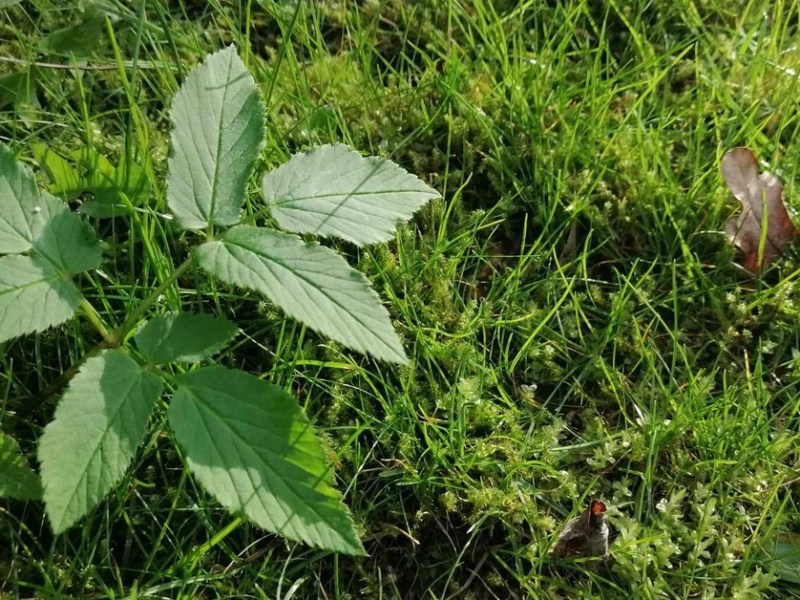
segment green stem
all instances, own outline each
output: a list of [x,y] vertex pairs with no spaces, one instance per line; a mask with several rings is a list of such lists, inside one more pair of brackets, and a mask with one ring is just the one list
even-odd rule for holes
[[167,576],[173,576],[178,572],[186,568],[191,572],[196,568],[198,562],[210,551],[217,546],[229,535],[241,526],[244,522],[243,517],[236,517],[230,522],[210,540],[208,540],[189,554],[186,554],[182,560],[174,565],[171,569],[167,571]]
[[96,355],[103,349],[117,347],[138,323],[140,319],[148,309],[163,293],[170,286],[186,271],[192,266],[192,259],[190,255],[158,288],[152,291],[129,316],[124,323],[111,332],[108,332],[98,314],[90,304],[84,300],[81,304],[84,312],[103,337],[102,341],[82,356],[80,360],[74,364],[66,371],[38,394],[22,402],[16,412],[17,417],[27,415],[43,403],[51,396],[62,390],[78,372],[82,365],[90,358]]
[[168,287],[173,283],[186,271],[192,266],[192,258],[191,256],[178,266],[168,278],[157,288],[150,293],[128,317],[123,324],[111,333],[111,337],[116,345],[120,344],[131,330],[136,326],[141,318],[154,302],[155,303]]
[[113,345],[113,341],[111,338],[111,334],[106,327],[100,316],[92,305],[84,298],[80,303],[80,307],[87,319],[88,319],[101,335],[106,343]]

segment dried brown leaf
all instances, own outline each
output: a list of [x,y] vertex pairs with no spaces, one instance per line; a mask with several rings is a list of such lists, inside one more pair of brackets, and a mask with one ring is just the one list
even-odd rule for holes
[[[776,176],[768,172],[759,174],[758,163],[754,154],[749,148],[741,147],[727,152],[721,163],[721,171],[729,188],[742,205],[742,211],[737,217],[733,217],[726,222],[726,234],[729,239],[744,255],[744,268],[753,273],[757,273],[777,257],[782,256],[784,248],[794,241],[797,231],[790,217],[783,198],[782,185]],[[762,233],[766,233],[764,241],[762,250]],[[766,224],[766,232],[761,227]]]

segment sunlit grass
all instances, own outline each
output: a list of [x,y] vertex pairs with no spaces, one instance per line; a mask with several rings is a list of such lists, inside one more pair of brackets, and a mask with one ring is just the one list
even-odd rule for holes
[[[245,332],[221,360],[291,387],[321,432],[370,557],[359,559],[330,555],[265,534],[218,509],[183,470],[161,411],[126,483],[75,529],[53,540],[38,505],[8,502],[1,505],[0,591],[12,597],[495,598],[783,598],[800,596],[797,585],[778,577],[767,553],[778,533],[799,532],[799,294],[796,250],[757,281],[735,266],[736,255],[720,232],[737,205],[717,173],[720,156],[735,145],[749,145],[786,183],[788,204],[796,207],[797,132],[798,6],[791,2],[489,2],[326,2],[243,2],[109,3],[111,19],[87,63],[102,69],[59,69],[45,65],[71,60],[35,50],[42,37],[87,18],[77,7],[48,2],[28,2],[0,13],[0,55],[44,64],[31,68],[38,107],[3,90],[0,137],[33,165],[30,143],[43,142],[61,151],[91,145],[113,159],[127,146],[152,177],[151,212],[99,225],[108,245],[102,271],[84,282],[87,295],[111,322],[121,319],[181,261],[187,245],[163,218],[168,102],[189,67],[223,44],[236,43],[268,102],[267,142],[261,172],[314,144],[341,140],[366,153],[386,155],[436,186],[445,198],[424,208],[389,248],[341,248],[371,279],[390,309],[412,360],[408,369],[374,363],[316,336],[252,296],[237,296],[194,273],[164,303],[231,311]],[[54,379],[97,341],[77,322],[63,335],[55,332],[7,344],[2,355],[4,412]],[[600,570],[556,567],[547,555],[560,526],[591,497],[600,497],[610,506],[611,558]],[[23,423],[2,417],[32,455],[39,426],[51,415],[52,403]],[[26,68],[5,62],[6,74]]]

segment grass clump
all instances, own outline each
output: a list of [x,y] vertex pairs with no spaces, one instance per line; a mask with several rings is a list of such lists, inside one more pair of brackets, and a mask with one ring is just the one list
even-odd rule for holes
[[[156,214],[164,209],[168,103],[189,66],[224,43],[235,42],[268,102],[267,143],[260,172],[315,144],[342,141],[364,152],[385,155],[435,185],[445,199],[423,208],[389,248],[342,248],[386,300],[412,362],[408,368],[387,368],[326,342],[267,304],[194,276],[181,287],[192,294],[163,300],[234,312],[245,333],[220,360],[290,386],[320,430],[370,557],[358,559],[327,555],[271,537],[222,511],[197,488],[169,440],[162,410],[124,485],[74,531],[52,538],[35,503],[5,502],[0,509],[0,590],[11,597],[500,598],[785,598],[798,596],[796,563],[778,564],[770,557],[776,538],[798,533],[798,308],[800,301],[796,250],[757,280],[738,270],[721,228],[737,205],[718,177],[719,158],[733,145],[753,146],[786,184],[788,204],[797,207],[797,4],[788,2],[505,2],[194,2],[178,0],[167,3],[24,3],[0,12],[1,55],[21,61],[3,63],[0,136],[33,164],[32,146],[39,141],[64,152],[89,147],[115,161],[128,152],[149,176],[151,195],[137,218],[109,221],[102,273],[87,277],[97,304],[120,319],[178,263],[186,242]],[[16,420],[17,401],[45,387],[95,343],[76,320],[68,337],[55,331],[6,344],[2,356],[3,430],[12,429],[29,453],[53,405]],[[592,496],[609,505],[612,560],[596,571],[578,564],[561,573],[547,556],[560,526]],[[58,29],[95,25],[104,24],[96,45],[82,55],[51,42]]]

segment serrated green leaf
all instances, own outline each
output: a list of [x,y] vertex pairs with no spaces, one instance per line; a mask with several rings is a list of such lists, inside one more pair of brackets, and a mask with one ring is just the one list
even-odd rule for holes
[[34,242],[34,249],[59,269],[64,272],[73,275],[95,268],[101,263],[101,247],[93,229],[72,212],[66,211],[56,215],[46,224],[38,238]]
[[408,362],[402,345],[393,327],[387,311],[363,274],[349,266],[343,258],[328,248],[315,244],[307,244],[296,236],[266,229],[243,225],[228,230],[220,240],[208,242],[195,249],[196,260],[204,270],[226,282],[261,292],[294,318],[349,347],[384,360],[400,363]]
[[168,203],[181,227],[189,229],[205,228],[209,223],[227,226],[237,223],[245,195],[246,187],[263,142],[264,132],[264,110],[253,79],[232,46],[207,57],[203,64],[190,73],[173,100],[171,112],[172,128],[172,149],[168,170]]
[[38,477],[25,460],[21,453],[17,442],[10,436],[0,433],[0,497],[9,497],[26,500],[37,500],[41,498],[41,485]]
[[363,554],[363,549],[347,511],[342,504],[324,460],[324,454],[312,428],[293,397],[280,388],[241,371],[210,367],[180,376],[178,389],[171,402],[168,417],[178,442],[185,451],[190,469],[205,489],[227,508],[242,512],[262,528],[325,549],[353,554]]
[[31,249],[33,243],[49,220],[58,213],[68,211],[67,207],[57,199],[46,193],[40,194],[32,177],[7,148],[0,144],[0,253],[20,253]]
[[64,322],[72,316],[82,299],[81,294],[71,281],[61,278],[52,265],[39,256],[25,256],[13,255],[0,258],[0,342],[25,334],[41,331]]
[[364,157],[341,144],[322,146],[307,154],[297,154],[286,163],[265,176],[263,180],[264,199],[281,228],[295,232],[338,237],[359,245],[390,240],[394,235],[397,224],[408,220],[418,208],[430,200],[440,197],[439,193],[416,177],[389,160],[376,157]]
[[48,424],[40,440],[38,452],[46,511],[53,530],[57,533],[65,530],[100,502],[125,473],[145,433],[147,421],[162,390],[162,383],[157,376],[142,369],[135,361],[119,350],[110,350],[88,360],[72,381],[57,407],[53,421]]
[[175,361],[192,363],[199,362],[225,347],[235,336],[237,329],[235,325],[228,320],[203,314],[174,313],[151,318],[135,335],[135,340],[139,349],[149,361],[157,364]]

